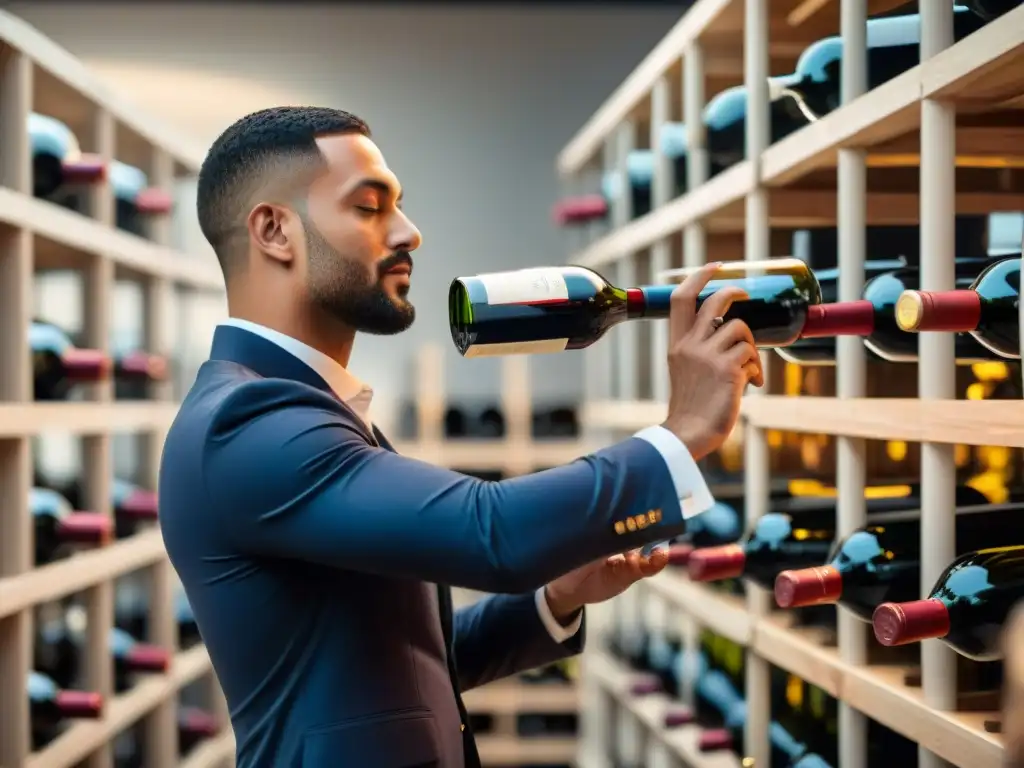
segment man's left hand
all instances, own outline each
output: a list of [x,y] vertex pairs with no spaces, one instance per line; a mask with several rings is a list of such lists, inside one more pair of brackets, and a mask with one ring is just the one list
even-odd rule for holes
[[635,582],[659,573],[669,563],[666,549],[656,549],[648,556],[644,556],[638,550],[616,555],[583,566],[549,583],[545,588],[545,596],[553,615],[560,621],[567,621],[585,605],[602,602],[620,594]]

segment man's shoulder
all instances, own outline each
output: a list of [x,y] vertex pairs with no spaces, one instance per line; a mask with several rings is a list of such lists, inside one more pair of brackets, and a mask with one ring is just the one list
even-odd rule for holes
[[167,438],[169,442],[183,438],[188,441],[201,435],[203,440],[225,435],[257,420],[288,414],[289,418],[299,411],[316,414],[318,418],[348,422],[354,417],[333,395],[302,382],[289,379],[264,377],[241,365],[223,361],[208,361],[202,366],[192,387],[182,402]]

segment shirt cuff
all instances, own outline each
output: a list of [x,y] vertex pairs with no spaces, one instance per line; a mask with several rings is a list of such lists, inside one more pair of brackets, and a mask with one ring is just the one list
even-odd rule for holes
[[535,592],[535,604],[542,623],[553,640],[560,644],[566,642],[577,634],[582,626],[583,610],[581,609],[572,623],[568,626],[563,626],[553,615],[547,602],[545,588],[542,587]]
[[712,508],[715,502],[699,468],[684,443],[665,427],[659,426],[652,426],[639,431],[634,436],[651,444],[662,456],[670,473],[680,502],[682,517],[686,519],[700,514]]

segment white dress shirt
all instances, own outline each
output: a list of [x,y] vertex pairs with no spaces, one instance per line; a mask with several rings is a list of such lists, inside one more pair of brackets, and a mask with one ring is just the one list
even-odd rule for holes
[[[237,318],[230,318],[221,324],[246,330],[276,344],[302,361],[322,377],[336,395],[351,408],[371,428],[369,413],[373,390],[336,361],[319,351],[291,337],[261,325]],[[652,426],[639,431],[635,436],[648,442],[662,455],[670,472],[680,501],[683,517],[688,518],[706,511],[714,504],[714,499],[688,449],[672,432],[660,426]],[[543,587],[535,592],[535,603],[542,623],[556,642],[563,643],[578,633],[582,625],[582,612],[567,626],[563,626],[553,615],[547,603]]]

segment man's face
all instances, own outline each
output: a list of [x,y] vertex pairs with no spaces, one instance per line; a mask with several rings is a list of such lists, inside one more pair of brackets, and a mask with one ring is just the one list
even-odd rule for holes
[[317,140],[328,167],[309,187],[307,216],[303,216],[307,249],[307,286],[309,298],[315,305],[355,330],[375,334],[396,334],[408,328],[414,320],[415,310],[407,298],[412,270],[411,252],[421,244],[421,234],[401,210],[401,188],[395,175],[389,170],[379,149],[369,138],[361,135],[340,135]]

